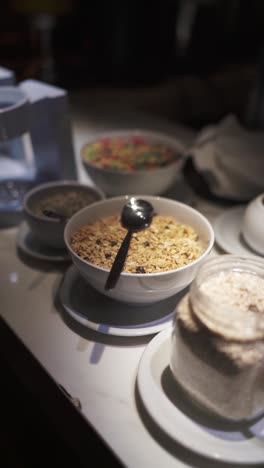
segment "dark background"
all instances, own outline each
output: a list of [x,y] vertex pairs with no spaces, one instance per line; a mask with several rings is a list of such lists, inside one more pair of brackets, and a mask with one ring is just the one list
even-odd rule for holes
[[[53,83],[66,88],[71,92],[85,88],[90,92],[95,88],[128,88],[132,94],[135,89],[152,90],[153,102],[148,98],[148,109],[198,129],[208,122],[217,121],[228,113],[234,113],[248,126],[261,126],[258,110],[249,108],[251,96],[256,87],[262,94],[262,58],[264,22],[264,3],[260,0],[164,0],[160,1],[120,0],[83,1],[64,0],[56,1],[11,0],[1,7],[0,28],[0,65],[15,70],[18,81],[28,78],[34,78]],[[167,95],[163,89],[169,89]]]
[[[131,101],[138,91],[144,96],[139,107],[197,129],[206,124],[218,121],[229,113],[235,114],[243,124],[252,128],[264,128],[261,116],[261,108],[263,93],[264,2],[260,0],[166,0],[159,1],[117,0],[86,1],[82,0],[46,1],[10,0],[1,4],[0,29],[0,65],[15,71],[17,81],[34,78],[68,89],[70,95],[83,91],[92,96],[94,91],[114,93],[120,88],[126,89]],[[77,455],[55,430],[37,399],[27,390],[3,358],[1,365],[2,379],[1,458],[7,458],[3,465],[17,468],[41,466],[41,457],[46,466],[68,466],[67,461],[76,468],[82,464]],[[87,466],[92,455],[91,447],[87,453]],[[95,444],[93,456],[98,451]]]

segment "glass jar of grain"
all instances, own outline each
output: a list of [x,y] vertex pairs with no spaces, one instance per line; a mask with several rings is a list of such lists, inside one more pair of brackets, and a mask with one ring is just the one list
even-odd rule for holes
[[171,343],[170,367],[174,377],[192,399],[206,409],[221,417],[234,421],[254,418],[264,412],[264,259],[256,257],[243,257],[227,254],[225,255],[212,257],[201,266],[188,292],[178,305]]

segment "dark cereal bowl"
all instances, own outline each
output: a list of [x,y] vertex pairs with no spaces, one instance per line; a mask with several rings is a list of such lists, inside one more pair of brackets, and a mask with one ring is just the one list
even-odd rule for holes
[[194,277],[198,267],[211,251],[214,241],[214,232],[208,220],[198,211],[185,204],[168,198],[157,196],[142,195],[133,195],[139,198],[143,198],[153,205],[155,213],[151,226],[143,231],[134,234],[132,239],[124,269],[114,289],[106,291],[104,287],[113,261],[126,232],[120,224],[120,214],[123,207],[130,197],[126,196],[114,197],[97,202],[79,211],[66,224],[64,234],[65,243],[72,260],[79,272],[89,284],[101,293],[116,300],[135,305],[145,305],[165,299],[178,293],[190,284]]
[[[64,229],[66,221],[70,218],[77,212],[83,208],[88,206],[104,198],[104,193],[98,188],[93,187],[74,181],[64,180],[40,184],[28,192],[25,196],[23,202],[23,215],[29,226],[32,233],[38,241],[46,245],[54,248],[65,249],[64,236]],[[61,215],[62,219],[57,219],[48,215],[50,213]]]
[[98,186],[109,196],[113,196],[137,193],[142,193],[150,195],[157,195],[166,192],[172,185],[175,181],[181,170],[185,159],[183,155],[183,145],[176,139],[162,133],[143,130],[130,129],[130,130],[114,130],[99,134],[84,145],[81,150],[81,154],[82,162],[88,174],[97,186]]

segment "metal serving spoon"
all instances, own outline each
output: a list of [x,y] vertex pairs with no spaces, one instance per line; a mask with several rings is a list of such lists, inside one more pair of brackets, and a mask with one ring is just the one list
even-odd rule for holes
[[145,229],[151,224],[154,213],[153,206],[148,202],[144,200],[132,197],[122,209],[121,218],[121,223],[124,228],[129,229],[122,243],[113,263],[105,285],[105,290],[113,289],[117,282],[122,271],[126,258],[133,232],[139,231]]

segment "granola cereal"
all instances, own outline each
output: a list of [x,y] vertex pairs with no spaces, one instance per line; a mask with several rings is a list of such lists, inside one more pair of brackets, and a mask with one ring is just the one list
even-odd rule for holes
[[[154,273],[163,272],[181,267],[188,264],[196,259],[203,253],[204,249],[195,230],[191,227],[180,223],[171,216],[167,216],[155,215],[150,226],[144,230],[133,234],[126,261],[123,271],[131,273]],[[127,232],[122,226],[120,222],[120,216],[116,215],[103,218],[91,224],[85,225],[72,235],[71,243],[72,247],[78,256],[100,267],[107,269],[111,269],[112,264],[120,246]]]

